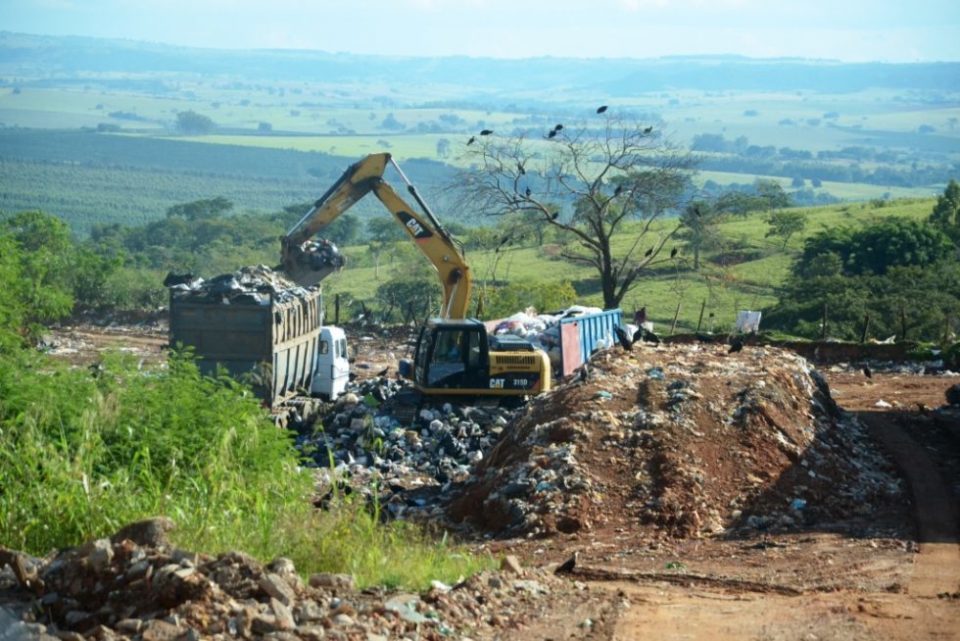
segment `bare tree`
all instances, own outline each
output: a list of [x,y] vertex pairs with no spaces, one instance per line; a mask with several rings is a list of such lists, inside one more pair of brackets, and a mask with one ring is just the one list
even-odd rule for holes
[[[565,242],[561,255],[566,261],[594,268],[599,276],[605,308],[617,307],[647,269],[673,259],[660,254],[679,226],[653,224],[666,213],[679,205],[688,182],[691,157],[668,143],[653,127],[607,113],[588,123],[551,129],[541,139],[524,136],[506,137],[488,136],[464,150],[472,165],[459,176],[458,184],[467,205],[488,215],[501,216],[518,212],[542,226],[555,228]],[[640,225],[626,226],[626,221],[639,221]]]

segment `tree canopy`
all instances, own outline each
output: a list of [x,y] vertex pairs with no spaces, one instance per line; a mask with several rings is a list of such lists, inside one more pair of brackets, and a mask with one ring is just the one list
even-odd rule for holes
[[[662,249],[679,227],[655,228],[652,223],[680,205],[688,183],[688,171],[693,164],[689,155],[670,145],[654,127],[607,111],[592,122],[561,125],[540,136],[484,136],[464,151],[472,166],[458,177],[465,204],[491,215],[502,217],[520,212],[532,217],[541,226],[555,228],[563,242],[561,258],[571,263],[588,266],[597,272],[605,308],[617,307],[627,293],[638,284],[638,278],[653,265],[672,259],[660,257]],[[627,221],[641,221],[640,227],[627,228]],[[624,237],[631,239],[625,245],[612,241]]]
[[960,184],[955,180],[951,178],[943,194],[939,196],[930,217],[930,222],[952,238],[955,243],[960,244]]
[[[783,287],[778,304],[766,314],[767,323],[794,333],[813,338],[826,334],[832,337],[857,340],[866,327],[873,336],[939,340],[960,312],[960,264],[957,260],[955,247],[939,229],[928,223],[901,219],[888,219],[857,229],[847,227],[824,230],[806,239],[802,253],[794,263],[791,276]],[[827,328],[821,325],[825,312],[827,319]]]
[[846,275],[885,274],[889,268],[896,266],[928,266],[950,257],[955,253],[955,248],[946,235],[931,225],[915,221],[900,219],[888,219],[858,230],[850,228],[836,228],[819,232],[805,240],[803,252],[794,267],[794,273],[800,276],[809,275],[816,265],[823,263],[819,257],[828,254],[835,254],[838,258],[842,273]]

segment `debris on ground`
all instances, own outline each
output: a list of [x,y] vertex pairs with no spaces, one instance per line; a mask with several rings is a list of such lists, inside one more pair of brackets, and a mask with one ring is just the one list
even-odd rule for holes
[[173,548],[165,535],[174,525],[165,518],[131,524],[110,538],[98,539],[41,559],[0,547],[0,639],[10,632],[41,641],[95,639],[99,640],[252,639],[267,638],[312,641],[323,639],[388,639],[411,638],[429,640],[466,637],[466,632],[500,631],[504,634],[518,634],[528,623],[527,612],[554,595],[575,590],[568,583],[543,570],[521,568],[517,560],[505,561],[503,571],[479,573],[451,587],[438,582],[424,594],[390,592],[379,589],[358,590],[349,576],[321,573],[302,579],[289,559],[279,558],[265,565],[238,551],[211,556]]

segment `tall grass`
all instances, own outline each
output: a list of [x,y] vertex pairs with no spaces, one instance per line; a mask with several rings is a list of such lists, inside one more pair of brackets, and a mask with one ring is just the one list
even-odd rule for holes
[[27,352],[0,356],[0,545],[39,554],[111,533],[126,523],[150,516],[167,515],[179,525],[172,538],[184,548],[213,553],[238,548],[266,561],[277,556],[291,557],[303,573],[325,570],[355,573],[360,584],[384,584],[423,587],[432,579],[452,581],[487,564],[486,558],[474,559],[408,525],[384,525],[360,505],[345,505],[328,514],[313,509],[314,478],[309,468],[301,468],[287,431],[277,429],[249,391],[230,380],[201,377],[191,360],[173,355],[166,370],[145,373],[119,357],[108,358],[97,372],[69,369]]

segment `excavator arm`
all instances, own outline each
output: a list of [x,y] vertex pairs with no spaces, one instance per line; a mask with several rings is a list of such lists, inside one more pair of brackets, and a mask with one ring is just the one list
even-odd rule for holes
[[[442,318],[465,319],[468,308],[472,284],[471,274],[459,247],[430,210],[389,153],[371,154],[351,166],[282,239],[282,268],[293,280],[304,286],[313,286],[334,270],[328,265],[318,265],[311,250],[306,249],[314,235],[372,191],[429,260],[438,273],[444,290]],[[393,165],[407,186],[407,190],[423,210],[423,214],[414,210],[403,199],[383,178],[387,163]]]

